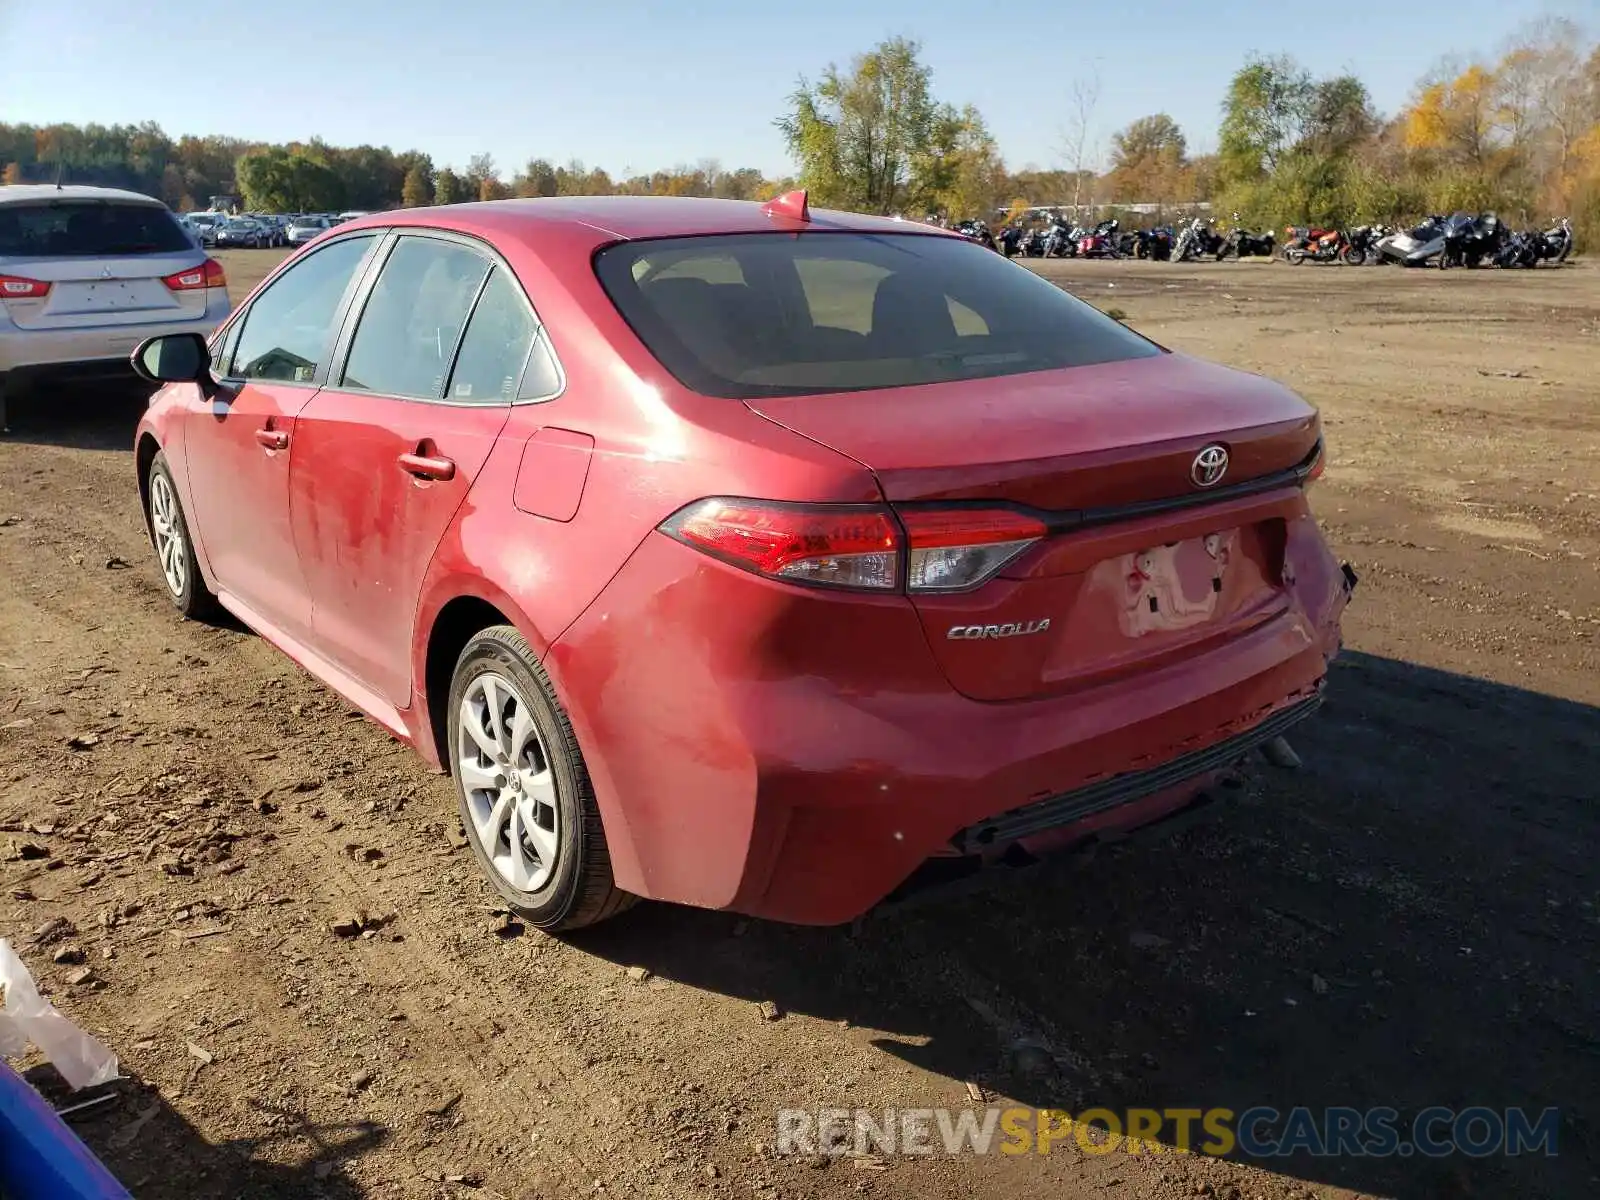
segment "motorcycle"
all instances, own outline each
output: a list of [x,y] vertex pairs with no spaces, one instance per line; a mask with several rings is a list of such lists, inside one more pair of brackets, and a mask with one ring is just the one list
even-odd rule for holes
[[1445,247],[1445,231],[1446,219],[1442,216],[1432,215],[1407,231],[1393,233],[1376,241],[1374,248],[1380,263],[1394,262],[1404,266],[1424,266],[1433,258],[1443,254]]
[[954,228],[955,232],[987,248],[998,252],[999,248],[991,232],[982,220],[969,219],[959,222]]
[[1222,243],[1222,238],[1210,227],[1208,218],[1195,217],[1181,228],[1172,246],[1170,261],[1181,262],[1210,255],[1214,256]]
[[1091,231],[1077,240],[1077,253],[1084,258],[1119,258],[1121,254],[1116,238],[1119,222],[1113,218],[1101,222]]
[[1052,222],[1043,237],[1041,252],[1044,257],[1071,257],[1077,253],[1077,246],[1066,223],[1058,218]]
[[1570,220],[1563,216],[1555,226],[1536,235],[1540,259],[1562,264],[1569,255],[1573,247],[1573,236]]
[[1172,229],[1168,227],[1156,227],[1133,231],[1134,244],[1132,253],[1135,258],[1165,261],[1171,256],[1174,238]]
[[1383,225],[1363,225],[1350,230],[1345,234],[1346,246],[1343,253],[1343,263],[1353,266],[1363,265],[1369,257],[1376,258],[1375,244],[1390,232]]
[[1348,244],[1343,232],[1336,229],[1286,226],[1286,240],[1283,252],[1284,259],[1292,265],[1299,265],[1307,261],[1318,262],[1338,262],[1343,256]]
[[1020,252],[1020,245],[1025,235],[1023,228],[1018,224],[1012,224],[1003,229],[997,239],[999,249],[1003,256],[1009,259]]
[[1510,234],[1503,242],[1493,257],[1493,265],[1502,269],[1519,268],[1532,269],[1538,265],[1541,255],[1539,241],[1542,235],[1534,232],[1520,232]]
[[1276,243],[1275,235],[1270,231],[1258,234],[1247,231],[1240,224],[1240,214],[1234,213],[1233,226],[1216,253],[1216,261],[1222,261],[1231,253],[1239,259],[1250,256],[1264,256],[1269,258],[1273,255]]
[[1503,243],[1504,231],[1496,215],[1492,211],[1477,215],[1465,212],[1456,212],[1445,223],[1445,248],[1438,261],[1441,269],[1459,266],[1476,268],[1487,258],[1492,261]]

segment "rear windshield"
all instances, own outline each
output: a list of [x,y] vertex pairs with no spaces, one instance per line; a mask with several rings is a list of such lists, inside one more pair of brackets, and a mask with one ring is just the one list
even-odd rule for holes
[[0,204],[0,257],[99,257],[180,252],[193,248],[188,236],[172,215],[164,208],[132,204],[63,201],[34,204]]
[[684,385],[702,394],[739,399],[895,387],[998,376],[1154,356],[1162,352],[1156,345],[993,251],[959,239],[928,235],[810,232],[802,234],[754,234],[632,241],[607,247],[596,258],[596,271],[611,300],[658,360]]

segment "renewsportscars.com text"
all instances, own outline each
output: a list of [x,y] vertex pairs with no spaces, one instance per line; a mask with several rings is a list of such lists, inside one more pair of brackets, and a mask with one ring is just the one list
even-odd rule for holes
[[857,1109],[829,1108],[779,1110],[775,1146],[779,1154],[833,1155],[1042,1154],[1070,1145],[1086,1153],[1191,1153],[1267,1158],[1304,1154],[1321,1157],[1408,1157],[1556,1155],[1559,1110],[1428,1107],[1405,1119],[1395,1108],[1295,1108],[1285,1111],[1263,1106],[1246,1109],[1089,1109],[1074,1115],[1062,1110],[991,1106],[986,1108]]

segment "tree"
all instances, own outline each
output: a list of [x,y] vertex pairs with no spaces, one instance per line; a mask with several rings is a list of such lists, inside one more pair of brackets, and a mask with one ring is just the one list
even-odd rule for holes
[[0,173],[0,181],[7,185],[14,185],[24,182],[20,164],[16,162],[8,162],[5,167],[3,173]]
[[433,185],[428,173],[420,162],[411,166],[404,178],[401,195],[402,206],[409,208],[428,206],[433,200]]
[[467,168],[462,177],[469,198],[478,199],[493,199],[493,195],[485,195],[486,191],[492,191],[491,184],[498,184],[498,171],[491,154],[481,153],[471,157]]
[[545,197],[558,195],[558,182],[556,170],[549,161],[542,159],[533,159],[528,162],[523,172],[514,179],[513,186],[514,194],[520,197]]
[[1068,122],[1063,134],[1064,156],[1071,172],[1072,187],[1071,203],[1075,213],[1080,206],[1085,179],[1093,179],[1092,171],[1086,177],[1086,161],[1095,157],[1090,141],[1090,134],[1101,88],[1097,70],[1087,77],[1074,79],[1069,93]]
[[907,38],[892,38],[853,60],[847,73],[830,64],[815,86],[802,79],[790,99],[790,111],[776,122],[800,168],[800,180],[820,205],[883,214],[895,213],[921,197],[923,181],[914,178],[914,165],[931,157],[938,115],[930,90],[931,72],[919,59],[920,46]]
[[1307,101],[1302,148],[1324,157],[1342,156],[1371,139],[1379,125],[1366,87],[1356,76],[1344,75],[1319,81],[1312,85]]
[[1188,190],[1185,178],[1187,143],[1182,131],[1168,114],[1160,113],[1135,120],[1112,137],[1112,169],[1108,180],[1114,198],[1131,202],[1171,202],[1185,198],[1181,193]]
[[447,205],[460,202],[464,198],[460,179],[451,168],[446,167],[438,170],[435,177],[434,190],[434,202],[438,205]]
[[1278,56],[1269,58],[1252,57],[1232,79],[1223,104],[1224,115],[1219,136],[1219,169],[1225,183],[1246,182],[1258,179],[1274,170],[1285,153],[1301,141],[1315,91],[1309,74],[1290,57]]
[[343,207],[346,199],[343,181],[327,163],[310,151],[291,151],[277,146],[240,155],[233,172],[246,209],[275,212],[294,211],[335,211]]
[[1436,81],[1424,86],[1405,118],[1405,142],[1409,149],[1436,152],[1448,159],[1482,172],[1492,152],[1498,126],[1497,79],[1493,72],[1479,64],[1472,64],[1452,79]]
[[999,201],[1008,183],[996,144],[977,109],[969,105],[959,112],[947,107],[940,110],[935,126],[932,145],[926,155],[915,164],[915,176],[923,182],[927,206],[956,217],[988,217]]

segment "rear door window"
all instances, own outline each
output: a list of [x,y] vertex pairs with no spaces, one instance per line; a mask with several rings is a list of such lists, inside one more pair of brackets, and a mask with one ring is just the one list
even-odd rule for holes
[[998,254],[963,240],[922,234],[819,232],[630,241],[606,248],[596,257],[596,272],[612,301],[658,360],[684,384],[703,394],[742,399],[905,386],[1000,376],[1151,356],[1163,352],[1155,344]]
[[422,400],[440,399],[465,326],[491,266],[483,256],[456,242],[420,236],[405,236],[395,245],[368,297],[350,347],[340,387]]
[[496,267],[483,289],[463,337],[451,376],[446,398],[457,404],[505,404],[516,398],[518,385],[533,342],[536,326],[531,310],[515,281],[503,267]]
[[106,257],[183,252],[194,248],[187,233],[167,209],[151,205],[67,200],[52,202],[0,205],[0,258],[24,257]]

